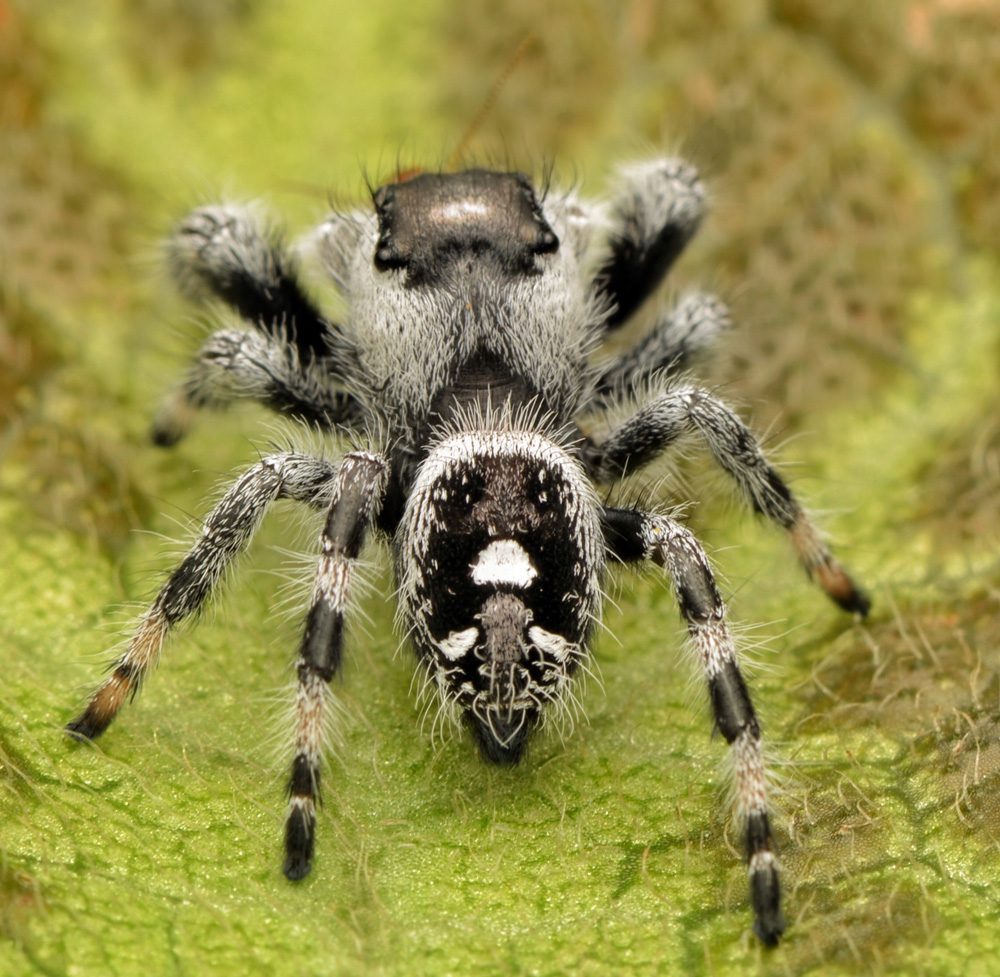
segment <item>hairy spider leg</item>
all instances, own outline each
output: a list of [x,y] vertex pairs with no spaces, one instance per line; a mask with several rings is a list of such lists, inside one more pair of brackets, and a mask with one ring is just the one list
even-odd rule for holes
[[192,410],[207,408],[221,409],[236,401],[246,400],[259,403],[273,410],[324,430],[355,426],[362,418],[362,409],[353,395],[334,388],[326,359],[303,355],[288,336],[224,328],[210,335],[191,364],[181,384],[164,402],[153,424],[153,440],[160,446],[170,446],[180,440],[189,425]]
[[231,307],[243,318],[264,332],[287,331],[302,355],[326,356],[332,352],[331,341],[336,342],[337,327],[326,320],[304,292],[298,280],[295,264],[276,234],[261,227],[251,209],[236,205],[220,205],[197,209],[185,218],[168,242],[167,253],[170,269],[175,280],[185,294],[196,299],[215,296]]
[[[171,273],[182,292],[194,300],[219,299],[275,344],[290,346],[284,357],[289,363],[294,357],[308,371],[326,375],[328,387],[346,377],[354,361],[354,349],[340,328],[325,318],[305,293],[299,281],[295,263],[276,234],[260,226],[251,209],[231,204],[197,209],[182,222],[168,242],[167,253]],[[217,403],[209,399],[202,403],[186,394],[202,392],[187,385],[167,400],[153,429],[153,440],[169,446],[185,434],[194,408]],[[194,366],[193,374],[204,373],[203,350]],[[287,386],[287,371],[277,381]],[[264,362],[275,360],[273,353]]]
[[[699,436],[756,510],[787,530],[805,568],[842,608],[864,614],[869,601],[837,562],[738,416],[706,392],[670,379],[729,322],[725,308],[710,296],[688,295],[632,350],[595,369],[587,358],[592,343],[630,320],[660,284],[704,218],[705,196],[695,170],[677,159],[625,166],[607,206],[560,194],[540,200],[524,175],[483,170],[422,175],[373,192],[374,211],[339,214],[325,223],[316,237],[326,272],[350,308],[343,327],[325,319],[299,283],[293,259],[278,237],[247,208],[224,206],[199,209],[180,226],[167,247],[177,284],[191,297],[222,301],[248,322],[245,334],[226,328],[209,338],[153,431],[163,444],[178,440],[197,409],[249,398],[319,427],[380,428],[388,457],[355,451],[339,466],[298,455],[274,455],[242,475],[208,517],[201,538],[161,589],[108,678],[68,730],[80,739],[100,735],[152,666],[170,629],[203,606],[276,498],[296,498],[326,513],[323,548],[298,663],[294,749],[285,840],[285,874],[294,880],[308,873],[313,853],[323,724],[341,652],[345,610],[359,583],[357,557],[369,527],[414,544],[412,559],[400,558],[400,616],[424,661],[433,664],[444,706],[464,710],[492,761],[514,762],[544,707],[566,701],[571,674],[586,663],[586,638],[597,613],[605,554],[655,561],[668,571],[707,677],[717,726],[732,746],[737,794],[745,817],[755,929],[765,943],[776,943],[782,929],[779,885],[768,822],[758,724],[735,659],[721,600],[700,545],[677,522],[631,510],[601,510],[591,481],[611,482],[647,463],[686,433]],[[531,452],[488,450],[430,484],[430,460],[439,448],[474,447],[478,434],[450,428],[500,396],[518,407],[515,428],[483,433],[515,447],[554,431],[567,463],[531,469]],[[639,387],[650,391],[640,408],[600,445],[588,440],[574,423],[577,414],[603,410]],[[556,612],[573,620],[547,622]]]
[[344,456],[337,473],[326,521],[320,538],[321,552],[317,567],[311,607],[306,622],[297,665],[298,684],[295,705],[294,755],[289,786],[289,807],[286,821],[284,873],[290,880],[299,880],[310,872],[314,850],[316,807],[319,797],[324,721],[329,683],[340,667],[344,625],[344,613],[351,596],[352,581],[365,536],[384,499],[390,471],[389,460],[370,452],[351,452]]
[[767,945],[776,945],[784,929],[778,868],[768,816],[765,766],[762,757],[760,727],[737,659],[735,647],[725,620],[725,608],[704,551],[690,530],[670,518],[628,509],[604,509],[602,523],[609,551],[627,563],[648,559],[665,569],[670,577],[682,615],[707,680],[715,725],[731,747],[738,815],[744,820],[751,901],[755,918],[754,932]]
[[584,457],[595,478],[608,482],[633,472],[654,459],[683,435],[694,434],[700,436],[718,464],[735,482],[753,509],[788,532],[802,566],[836,604],[845,610],[865,616],[870,608],[870,600],[835,558],[783,479],[766,459],[755,437],[732,410],[705,390],[694,386],[683,386],[660,395],[636,412],[599,445],[587,445]]
[[685,295],[677,305],[659,318],[644,338],[609,364],[595,382],[595,392],[600,406],[605,406],[617,396],[639,389],[657,379],[680,373],[689,368],[695,356],[714,342],[718,335],[727,330],[731,323],[729,311],[725,304],[713,295],[698,292]]
[[94,739],[106,730],[126,700],[135,696],[150,669],[155,666],[166,636],[175,626],[201,608],[235,558],[245,551],[269,507],[276,499],[293,499],[319,508],[326,505],[335,470],[328,462],[303,455],[287,453],[269,456],[243,473],[205,520],[199,540],[172,574],[140,621],[124,653],[112,664],[110,677],[95,691],[83,712],[67,726],[67,731],[77,739]]
[[619,185],[608,212],[610,227],[610,254],[599,267],[594,278],[594,288],[612,308],[603,326],[610,331],[624,325],[657,287],[698,229],[705,213],[705,192],[694,167],[680,159],[666,159],[629,165],[619,171]]

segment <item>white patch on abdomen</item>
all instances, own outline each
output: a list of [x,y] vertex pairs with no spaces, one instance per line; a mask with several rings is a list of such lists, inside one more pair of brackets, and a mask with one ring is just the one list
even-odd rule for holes
[[463,657],[475,643],[478,636],[478,630],[476,626],[462,631],[449,633],[447,637],[436,645],[446,659],[454,661]]
[[517,541],[508,539],[502,539],[493,541],[479,553],[474,563],[470,565],[473,582],[479,586],[505,584],[520,588],[528,588],[537,576],[537,571],[529,555]]
[[561,664],[565,662],[572,657],[581,658],[582,654],[579,645],[568,641],[563,636],[534,625],[528,632],[529,639],[537,648],[551,656]]

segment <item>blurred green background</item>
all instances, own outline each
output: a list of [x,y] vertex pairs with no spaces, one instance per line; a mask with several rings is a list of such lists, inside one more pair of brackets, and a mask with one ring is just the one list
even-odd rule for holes
[[[994,0],[712,0],[375,2],[363,12],[343,0],[0,0],[0,975],[973,974],[1000,973],[1000,283],[1000,4]],[[157,242],[192,205],[221,198],[258,199],[299,235],[332,207],[365,203],[365,181],[447,162],[481,113],[464,158],[543,172],[599,195],[617,160],[677,151],[699,165],[713,193],[712,218],[671,279],[664,302],[687,286],[715,288],[732,306],[737,326],[705,375],[754,422],[876,602],[864,626],[839,615],[800,575],[783,540],[744,513],[696,460],[679,479],[649,480],[667,501],[698,498],[689,518],[712,551],[741,632],[780,790],[776,798],[790,928],[782,946],[766,954],[752,938],[739,831],[726,814],[722,740],[711,739],[704,692],[685,660],[674,599],[657,575],[616,574],[596,655],[604,681],[580,692],[587,719],[563,739],[550,731],[517,770],[486,769],[463,735],[435,743],[410,694],[411,658],[392,632],[386,559],[372,550],[375,583],[336,690],[343,707],[312,877],[294,888],[279,874],[285,724],[300,606],[308,589],[310,532],[290,510],[277,512],[216,609],[169,646],[159,673],[96,748],[74,747],[60,733],[220,484],[266,446],[273,427],[262,412],[243,410],[203,423],[173,452],[151,448],[146,431],[156,404],[212,320],[179,301],[164,279]]]

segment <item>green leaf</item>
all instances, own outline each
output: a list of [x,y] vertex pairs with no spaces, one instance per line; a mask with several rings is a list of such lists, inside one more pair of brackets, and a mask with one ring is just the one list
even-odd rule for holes
[[[1000,894],[1000,724],[996,708],[1000,662],[1000,398],[1000,292],[990,183],[1000,122],[996,15],[988,5],[763,3],[601,5],[595,2],[347,5],[304,0],[206,4],[180,0],[0,6],[0,156],[0,667],[0,975],[291,974],[970,974],[995,970]],[[214,610],[170,641],[160,671],[96,746],[72,744],[62,731],[222,483],[274,437],[271,422],[254,410],[206,420],[173,452],[149,447],[146,431],[157,401],[197,341],[188,310],[142,259],[174,219],[221,187],[266,200],[299,233],[335,202],[365,202],[363,169],[375,184],[410,163],[434,167],[459,148],[486,103],[465,155],[538,170],[547,157],[596,194],[610,162],[645,145],[684,145],[715,188],[715,213],[670,286],[711,283],[734,305],[732,356],[714,365],[708,379],[794,440],[777,453],[851,565],[873,592],[876,610],[865,625],[844,619],[800,575],[783,540],[719,498],[705,465],[645,489],[666,503],[699,499],[687,518],[712,550],[741,633],[773,765],[789,930],[780,947],[767,952],[752,939],[739,827],[728,817],[724,743],[712,736],[702,683],[685,654],[675,601],[658,575],[615,572],[595,657],[602,679],[578,690],[586,720],[571,730],[546,729],[518,768],[486,768],[464,732],[438,737],[411,697],[412,657],[393,632],[388,561],[373,550],[367,627],[352,629],[313,874],[294,886],[279,872],[291,665],[306,593],[315,527],[279,506]]]

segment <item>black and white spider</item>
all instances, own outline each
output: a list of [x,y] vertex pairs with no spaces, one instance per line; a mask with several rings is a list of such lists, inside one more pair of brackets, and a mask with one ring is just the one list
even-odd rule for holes
[[[669,158],[624,167],[609,204],[550,193],[541,201],[523,175],[482,170],[416,176],[376,190],[373,210],[332,216],[314,238],[326,271],[349,304],[343,323],[330,322],[305,295],[287,250],[243,208],[224,206],[199,209],[184,221],[169,244],[174,277],[189,295],[222,299],[251,327],[213,333],[153,428],[159,444],[181,438],[195,410],[250,398],[329,432],[368,439],[369,449],[348,451],[337,464],[304,453],[275,453],[245,471],[208,516],[198,541],[161,589],[107,678],[67,730],[89,740],[103,732],[152,667],[170,630],[203,606],[235,558],[245,550],[271,502],[292,498],[326,514],[313,593],[300,648],[284,873],[293,880],[308,874],[313,856],[323,728],[329,685],[341,662],[345,609],[352,598],[360,552],[369,529],[392,545],[399,588],[398,618],[445,709],[463,717],[488,761],[515,764],[547,707],[560,703],[588,655],[607,561],[651,561],[666,569],[707,681],[715,724],[731,746],[737,802],[744,822],[755,933],[769,945],[783,932],[778,873],[769,824],[759,726],[740,670],[719,592],[703,550],[690,531],[670,516],[602,504],[596,491],[651,461],[684,436],[699,437],[754,509],[787,531],[806,572],[846,611],[866,614],[869,602],[834,558],[748,429],[725,403],[679,377],[692,355],[727,324],[727,310],[713,297],[692,293],[659,319],[639,345],[608,363],[592,365],[593,348],[643,306],[696,230],[705,210],[703,189],[692,167]],[[601,441],[588,434],[587,419],[640,392],[644,400]]]

